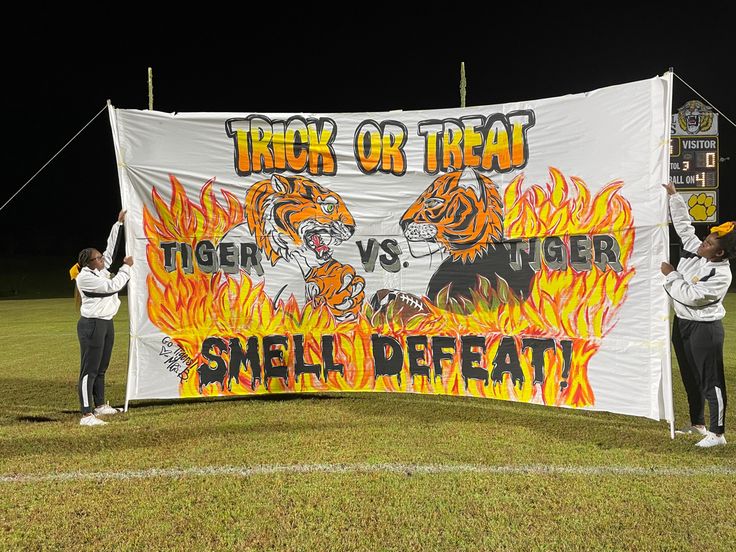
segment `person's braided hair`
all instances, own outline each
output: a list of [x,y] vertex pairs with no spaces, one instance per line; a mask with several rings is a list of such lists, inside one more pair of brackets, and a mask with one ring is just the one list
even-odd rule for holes
[[[90,262],[93,255],[94,248],[86,248],[81,250],[78,256],[78,270],[88,266]],[[75,282],[74,289],[74,293],[75,303],[78,309],[81,307],[81,296],[78,288]]]
[[86,248],[79,252],[78,258],[78,262],[80,269],[86,267],[89,263],[93,255],[94,248]]

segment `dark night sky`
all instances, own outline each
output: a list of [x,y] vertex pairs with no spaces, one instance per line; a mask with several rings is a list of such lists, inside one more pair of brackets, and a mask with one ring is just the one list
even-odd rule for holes
[[[320,24],[323,13],[240,15],[219,19],[197,15],[197,25],[147,18],[137,24],[132,16],[111,26],[90,23],[68,24],[48,15],[5,22],[15,33],[3,33],[5,96],[2,205],[105,105],[107,99],[120,108],[147,108],[147,67],[154,68],[154,108],[161,111],[324,112],[411,110],[459,106],[460,61],[466,62],[467,106],[560,96],[653,77],[671,68],[731,119],[736,119],[736,95],[726,81],[733,70],[731,17],[698,11],[697,20],[683,27],[684,14],[648,13],[616,7],[616,13],[596,17],[551,10],[535,16],[513,12],[463,15],[425,8],[422,18],[394,20],[390,14],[360,14],[358,4],[342,15],[362,22]],[[71,265],[81,247],[101,247],[121,205],[109,120],[105,111],[0,213],[0,252],[3,264],[19,254],[68,256]],[[720,219],[736,219],[734,180],[736,129],[720,116],[720,155],[732,159],[721,164]],[[698,97],[675,77],[673,108]],[[688,38],[696,29],[704,38]]]

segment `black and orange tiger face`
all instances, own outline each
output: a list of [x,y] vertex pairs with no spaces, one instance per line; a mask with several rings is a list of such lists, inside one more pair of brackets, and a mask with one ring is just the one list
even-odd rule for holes
[[274,265],[279,258],[290,259],[297,252],[312,259],[318,266],[332,259],[332,249],[353,235],[355,227],[354,219],[340,196],[309,179],[300,176],[292,177],[273,175],[271,179],[257,182],[251,186],[246,195],[246,218],[249,230],[255,237],[258,246]]
[[472,169],[462,171],[455,171],[439,176],[431,184],[406,211],[400,220],[400,224],[407,240],[414,242],[422,241],[435,242],[455,259],[470,262],[487,250],[489,245],[501,241],[503,236],[503,213],[502,200],[496,187],[490,178]]

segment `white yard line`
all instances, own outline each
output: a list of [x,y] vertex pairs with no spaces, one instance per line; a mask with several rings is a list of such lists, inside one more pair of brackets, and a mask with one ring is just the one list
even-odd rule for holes
[[333,474],[356,473],[387,473],[411,475],[455,473],[529,475],[642,476],[664,476],[687,477],[712,476],[736,476],[736,467],[669,468],[626,466],[562,466],[546,465],[494,466],[462,465],[372,464],[313,464],[242,466],[217,466],[178,468],[153,468],[142,470],[110,471],[102,472],[72,472],[41,474],[0,475],[0,483],[16,483],[96,481],[106,481],[157,478],[174,478],[229,475],[239,477],[248,477],[277,474],[322,473]]

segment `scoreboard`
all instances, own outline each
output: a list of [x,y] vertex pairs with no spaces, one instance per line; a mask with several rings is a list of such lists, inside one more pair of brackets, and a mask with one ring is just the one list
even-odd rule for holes
[[670,150],[670,181],[680,193],[688,206],[688,212],[693,222],[703,224],[718,222],[719,190],[719,162],[718,113],[708,106],[697,100],[692,100],[687,102],[672,115]]
[[670,180],[677,189],[689,190],[702,189],[717,189],[719,184],[719,149],[718,136],[672,136],[670,147]]

